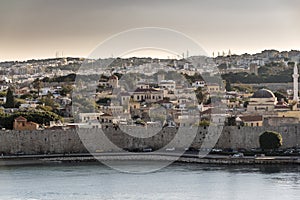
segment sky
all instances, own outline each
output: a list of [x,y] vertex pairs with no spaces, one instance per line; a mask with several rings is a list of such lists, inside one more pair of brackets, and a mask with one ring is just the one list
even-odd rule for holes
[[283,50],[300,49],[300,1],[296,0],[177,0],[91,0],[84,1],[72,0],[0,0],[0,61],[21,60],[56,57],[56,51],[65,56],[86,57],[101,43],[114,35],[127,30],[145,27],[158,27],[170,29],[180,32],[197,42],[209,54],[231,50],[233,54],[252,53],[260,52],[265,49],[272,49]]

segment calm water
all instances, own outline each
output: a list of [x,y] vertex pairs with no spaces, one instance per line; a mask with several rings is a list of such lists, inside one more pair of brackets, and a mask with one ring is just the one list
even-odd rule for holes
[[76,200],[106,199],[110,200],[121,199],[132,199],[136,200],[147,199],[151,200],[162,199],[202,199],[206,200],[213,199],[228,199],[232,200],[237,199],[248,200],[261,199],[267,200],[284,199],[300,199],[300,167],[266,166],[241,166],[237,167],[188,164],[174,164],[156,172],[144,174],[132,174],[122,173],[101,165],[91,164],[77,164],[76,166],[68,165],[35,166],[19,167],[0,167],[0,199],[39,199],[43,200],[52,199],[69,199]]

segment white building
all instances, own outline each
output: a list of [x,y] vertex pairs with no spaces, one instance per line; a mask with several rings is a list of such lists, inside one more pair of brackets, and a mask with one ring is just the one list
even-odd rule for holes
[[196,87],[196,88],[200,87],[204,87],[205,85],[205,81],[194,81],[196,82],[192,83],[192,87]]
[[159,84],[158,86],[162,89],[167,89],[173,91],[175,89],[176,85],[175,81],[173,80],[162,80]]
[[90,121],[99,120],[101,115],[104,113],[79,113],[79,122],[84,123],[86,123]]

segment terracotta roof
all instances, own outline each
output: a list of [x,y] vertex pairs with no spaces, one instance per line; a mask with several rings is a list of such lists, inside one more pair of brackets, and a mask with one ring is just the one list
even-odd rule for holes
[[109,79],[117,79],[119,78],[115,75],[112,75],[112,77],[111,75]]
[[164,99],[156,102],[159,104],[162,103],[171,103],[172,105],[172,102],[168,101],[170,100]]
[[159,92],[159,91],[152,88],[148,88],[142,89],[143,88],[138,88],[133,92]]
[[113,116],[111,114],[105,113],[101,115],[100,116],[100,117]]
[[21,116],[20,116],[16,118],[15,117],[15,121],[27,121],[27,119]]
[[245,122],[258,121],[262,121],[262,119],[263,119],[261,115],[256,115],[254,116],[241,116],[240,119]]

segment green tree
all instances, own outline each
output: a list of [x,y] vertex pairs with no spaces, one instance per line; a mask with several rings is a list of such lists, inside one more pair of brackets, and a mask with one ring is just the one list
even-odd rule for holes
[[1,91],[0,93],[0,97],[5,97],[6,96],[6,92],[5,91]]
[[73,86],[71,85],[63,85],[61,90],[60,91],[60,95],[65,96],[66,96],[72,92],[73,88]]
[[53,98],[51,93],[48,93],[48,94],[40,99],[40,102],[44,104],[44,106],[48,106],[52,108],[52,110],[56,110],[59,106],[59,104],[55,102]]
[[12,89],[10,88],[8,88],[6,96],[6,102],[4,106],[6,108],[14,108],[15,106],[15,101]]
[[226,80],[226,84],[225,87],[226,91],[231,91],[232,90],[230,81],[228,80]]
[[234,117],[228,117],[227,120],[227,126],[236,126],[236,118]]
[[228,68],[226,63],[221,63],[221,64],[217,66],[219,70],[226,70]]
[[282,146],[282,137],[280,133],[272,131],[266,131],[260,135],[259,140],[260,146],[263,150],[267,150],[276,149]]
[[205,127],[203,126],[209,126],[210,125],[210,121],[206,120],[203,120],[199,122],[199,126]]
[[198,103],[202,103],[207,100],[206,92],[201,89],[203,88],[199,87],[195,90],[196,97],[198,101]]
[[277,92],[274,92],[274,94],[280,102],[280,100],[285,100],[283,101],[288,102],[288,100],[286,96],[280,92],[279,91],[275,91]]
[[27,94],[22,94],[20,97],[20,99],[32,99],[30,100],[34,99],[33,94],[29,93],[25,93]]
[[38,96],[39,98],[40,90],[43,86],[43,85],[42,81],[38,78],[34,80],[33,83],[33,87],[36,89],[38,93]]

